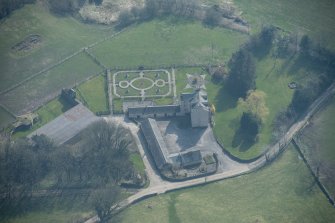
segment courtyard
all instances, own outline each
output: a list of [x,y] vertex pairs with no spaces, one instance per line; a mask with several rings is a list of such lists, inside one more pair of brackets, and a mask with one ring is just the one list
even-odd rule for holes
[[238,164],[230,159],[222,153],[222,148],[218,145],[214,137],[213,131],[211,127],[203,128],[192,128],[190,124],[189,117],[185,116],[186,117],[180,117],[165,119],[157,119],[156,121],[161,134],[163,138],[167,148],[170,156],[174,154],[179,153],[190,151],[197,149],[200,150],[203,157],[207,155],[216,154],[218,161],[218,172],[226,171],[234,168]]

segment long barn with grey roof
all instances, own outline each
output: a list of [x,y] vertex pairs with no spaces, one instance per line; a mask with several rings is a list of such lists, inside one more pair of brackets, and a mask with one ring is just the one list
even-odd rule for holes
[[164,117],[170,117],[180,115],[180,106],[178,105],[166,105],[164,106],[149,106],[133,107],[129,107],[128,110],[128,116],[131,118],[145,118]]
[[167,156],[169,155],[168,150],[160,132],[156,122],[154,119],[148,118],[141,123],[141,129],[147,142],[148,146],[149,149],[155,162],[158,169],[163,169],[164,167],[171,166],[171,161],[169,157]]
[[192,127],[208,127],[210,120],[210,116],[211,112],[210,110],[206,92],[201,89],[197,89],[191,93],[182,93],[180,97],[180,101],[178,104],[157,106],[152,105],[148,106],[140,106],[128,107],[127,112],[129,118],[155,118],[168,117],[183,116],[189,114],[191,118],[191,123]]

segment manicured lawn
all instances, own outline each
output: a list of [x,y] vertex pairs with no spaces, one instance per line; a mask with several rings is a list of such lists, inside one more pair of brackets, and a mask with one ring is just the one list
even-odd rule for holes
[[157,66],[167,64],[187,64],[215,62],[220,62],[227,61],[235,50],[247,39],[247,35],[242,34],[226,29],[217,28],[213,29],[205,28],[200,22],[196,22],[181,20],[174,18],[165,18],[167,19],[157,20],[141,24],[119,35],[115,38],[98,45],[91,50],[94,55],[104,64],[108,66],[128,66],[137,67],[138,65]]
[[316,185],[310,191],[308,188],[312,182],[312,178],[308,170],[296,151],[291,148],[276,161],[270,165],[254,173],[236,178],[221,181],[204,186],[192,188],[157,196],[138,203],[123,212],[119,217],[121,222],[190,222],[194,223],[199,222],[310,222],[331,222],[335,221],[335,209],[330,205],[325,197]]
[[[9,17],[1,20],[0,27],[0,66],[1,73],[0,90],[3,90],[39,71],[55,63],[59,60],[69,55],[85,46],[103,38],[108,35],[114,32],[110,27],[104,26],[84,24],[70,16],[59,16],[51,14],[47,8],[40,3],[32,5],[27,5],[20,9],[13,12]],[[42,41],[41,45],[24,56],[18,56],[12,52],[11,47],[20,42],[26,37],[32,34],[37,34],[42,37]]]
[[39,120],[30,130],[21,132],[16,132],[13,137],[22,137],[26,136],[30,133],[44,125],[51,121],[72,107],[66,102],[66,101],[61,98],[56,98],[43,106],[36,111],[39,117]]
[[62,88],[71,87],[84,79],[101,72],[101,68],[92,61],[88,56],[83,53],[81,53],[62,64],[47,72],[27,82],[21,86],[5,94],[0,96],[0,100],[14,113],[23,113],[34,110],[39,106],[59,94]]
[[[148,96],[165,95],[169,93],[169,87],[167,83],[165,86],[161,87],[153,87],[145,91],[145,94]],[[167,96],[171,96],[173,95],[173,91],[171,86],[171,90],[169,95]]]
[[234,0],[235,5],[243,12],[242,16],[250,23],[253,32],[258,32],[262,25],[276,25],[287,31],[303,33],[310,35],[314,40],[335,50],[335,43],[334,39],[335,31],[334,27],[335,19],[335,5],[333,0],[274,0]]
[[108,110],[107,98],[106,85],[106,81],[104,76],[100,75],[80,85],[78,88],[80,92],[79,96],[82,96],[87,104],[88,108],[93,112],[109,111]]
[[139,78],[141,79],[134,80],[133,83],[132,83],[135,88],[137,88],[141,89],[150,87],[152,85],[152,81],[148,80],[149,79]]
[[[196,74],[200,75],[201,74],[205,74],[207,79],[208,79],[205,83],[206,88],[208,88],[209,77],[207,72],[204,71],[200,68],[177,68],[179,69],[175,69],[176,87],[177,92],[177,96],[181,94],[182,93],[192,92],[192,88],[186,88],[187,84],[188,84],[187,75],[188,74]],[[215,86],[214,86],[210,86],[210,88],[219,88]],[[210,90],[212,89],[208,89],[206,90]]]
[[[126,88],[122,88],[117,86],[116,89],[116,93],[122,97],[123,96],[135,96],[139,98],[140,98],[141,94],[141,91],[135,89],[131,87]],[[115,98],[117,98],[119,97],[115,95]]]
[[115,75],[115,82],[117,83],[121,81],[129,81],[131,80],[139,77],[139,73],[135,72],[121,72]]
[[144,77],[146,77],[152,80],[156,80],[161,79],[165,81],[168,81],[168,74],[164,72],[156,71],[149,71],[144,73]]

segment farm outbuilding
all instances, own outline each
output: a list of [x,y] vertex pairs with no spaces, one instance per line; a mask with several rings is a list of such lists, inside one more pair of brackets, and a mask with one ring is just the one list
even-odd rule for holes
[[162,169],[167,166],[171,166],[171,161],[168,156],[169,154],[168,150],[155,120],[150,118],[146,118],[141,124],[141,129],[146,140],[149,149],[151,154],[152,155],[158,169]]
[[210,116],[211,112],[209,106],[207,97],[207,93],[202,89],[198,89],[191,93],[185,93],[181,94],[180,99],[180,104],[157,106],[140,106],[128,107],[127,113],[129,118],[153,118],[172,117],[179,116],[190,115],[191,119],[191,123],[192,127],[208,127],[210,120]]
[[181,115],[180,112],[180,106],[178,105],[167,105],[163,106],[149,106],[133,107],[129,107],[128,110],[128,114],[129,118],[152,118],[167,117],[171,117]]

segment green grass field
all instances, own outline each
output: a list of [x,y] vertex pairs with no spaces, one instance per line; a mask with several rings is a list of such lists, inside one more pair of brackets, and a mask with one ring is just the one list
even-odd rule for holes
[[216,124],[214,130],[216,135],[223,143],[227,150],[236,156],[242,159],[250,159],[256,157],[266,150],[269,144],[274,143],[273,130],[273,122],[278,112],[285,111],[292,99],[294,91],[289,88],[288,84],[293,81],[303,85],[308,80],[313,80],[321,74],[326,72],[325,67],[307,60],[297,55],[284,59],[276,58],[272,56],[272,50],[270,53],[261,58],[256,59],[256,89],[265,92],[266,96],[266,105],[269,110],[269,114],[266,118],[261,129],[258,142],[250,147],[246,147],[238,146],[234,148],[232,144],[236,133],[239,128],[241,115],[243,111],[231,97],[225,88],[222,84],[215,84],[209,81],[207,83],[207,89],[210,101],[216,106],[215,123]]
[[66,101],[61,98],[57,97],[51,101],[41,107],[36,111],[35,111],[38,115],[39,116],[39,120],[32,128],[27,131],[16,132],[13,137],[24,137],[28,135],[32,132],[46,124],[54,119],[66,111],[72,107],[66,102]]
[[312,222],[331,222],[335,221],[335,211],[317,186],[313,187],[311,191],[308,188],[312,180],[307,168],[294,149],[290,148],[275,162],[257,172],[236,178],[224,180],[219,182],[207,185],[179,191],[157,196],[138,203],[123,212],[119,218],[121,222],[162,222],[172,222],[176,223],[181,222],[263,222]]
[[[13,85],[35,73],[53,64],[61,59],[90,44],[105,37],[113,32],[111,28],[107,26],[91,25],[85,24],[69,16],[64,17],[60,16],[52,15],[45,7],[38,3],[33,5],[27,5],[20,9],[13,12],[8,18],[1,20],[0,27],[0,61],[1,73],[0,90],[4,90]],[[39,48],[33,49],[31,53],[24,56],[17,56],[12,53],[11,47],[21,41],[27,36],[33,34],[38,34],[42,36],[42,43]]]
[[16,119],[13,116],[4,109],[1,106],[0,109],[0,129],[5,127],[9,124],[11,123]]
[[64,194],[64,195],[53,197],[47,197],[27,199],[23,199],[20,203],[20,205],[15,206],[4,213],[0,213],[0,222],[3,223],[63,223],[76,222],[80,219],[86,218],[92,215],[93,213],[88,204],[88,196],[79,195],[73,194]]
[[84,83],[77,87],[77,88],[80,92],[78,95],[79,99],[83,96],[85,102],[86,102],[89,109],[93,112],[97,112],[108,111],[107,93],[106,90],[106,81],[104,76],[100,75]]
[[329,102],[326,107],[314,116],[307,127],[302,131],[298,138],[298,143],[310,164],[314,170],[319,167],[320,175],[320,179],[332,196],[335,196],[335,148],[334,150],[335,140],[334,136],[335,134],[335,121],[333,117],[335,112],[335,98],[333,97]]
[[174,18],[166,18],[162,20],[156,20],[138,25],[132,28],[112,39],[96,46],[91,51],[101,62],[107,66],[136,66],[140,65],[155,66],[167,64],[192,64],[197,63],[220,62],[227,61],[231,55],[247,38],[247,36],[230,30],[217,28],[213,29],[205,28],[201,23],[181,20]]
[[258,32],[262,25],[276,25],[287,31],[298,32],[301,34],[305,33],[311,36],[315,41],[319,42],[323,45],[335,49],[335,43],[334,39],[335,31],[334,27],[335,19],[335,5],[333,0],[275,0],[234,0],[235,5],[243,12],[242,16],[250,23],[253,32]]
[[335,142],[335,127],[334,129],[335,123],[334,115],[335,113],[335,98],[333,97],[330,102],[328,106],[314,117],[312,120],[313,125],[311,131],[312,131],[311,135],[315,136],[316,138],[315,140],[320,143],[321,149],[322,147],[321,153],[322,157],[328,161],[331,162],[335,163],[335,148],[334,150]]
[[143,174],[145,174],[145,167],[143,162],[142,159],[141,155],[138,153],[134,153],[130,154],[130,159],[134,166],[137,171]]
[[12,112],[17,113],[22,113],[22,111],[33,110],[44,101],[56,96],[58,93],[59,95],[61,89],[65,87],[70,87],[79,82],[90,76],[97,74],[101,72],[101,68],[97,65],[85,54],[81,53],[62,64],[47,72],[27,82],[21,86],[5,94],[0,96],[0,99],[4,105],[6,105]]

